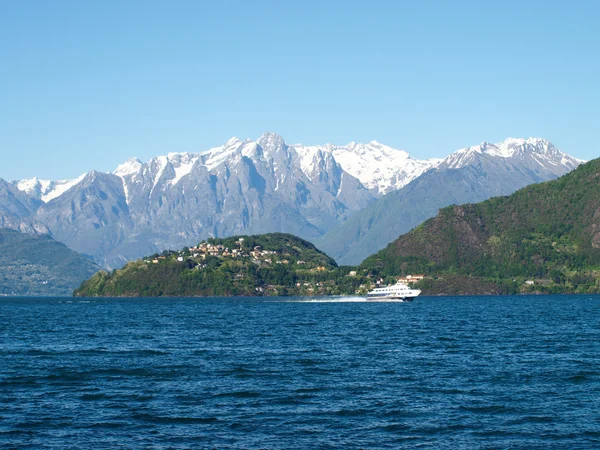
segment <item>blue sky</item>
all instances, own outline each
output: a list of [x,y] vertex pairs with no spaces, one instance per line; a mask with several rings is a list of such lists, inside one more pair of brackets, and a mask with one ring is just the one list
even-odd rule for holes
[[24,1],[0,2],[0,150],[2,157],[0,177],[9,180],[36,176],[49,179],[73,178],[92,169],[108,171],[132,155],[146,161],[153,156],[178,151],[198,151],[222,144],[232,136],[256,138],[265,131],[276,131],[289,143],[337,143],[377,141],[406,150],[416,158],[439,157],[465,146],[512,137],[545,137],[576,157],[590,159],[600,156],[599,108],[600,8],[596,2],[506,1],[499,2],[261,1]]

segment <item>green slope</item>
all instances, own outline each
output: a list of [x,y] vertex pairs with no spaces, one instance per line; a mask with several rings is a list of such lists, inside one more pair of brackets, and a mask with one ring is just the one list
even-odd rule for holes
[[438,277],[440,282],[426,281],[422,286],[430,292],[461,293],[460,280],[479,278],[485,287],[470,286],[469,293],[488,292],[598,292],[600,267],[600,160],[593,160],[556,180],[527,187],[510,196],[493,198],[480,203],[446,207],[434,217],[390,244],[383,250],[365,260],[360,267],[384,275],[396,275],[419,272]]
[[[273,233],[264,235],[240,236],[223,239],[210,239],[198,246],[210,244],[211,248],[222,247],[218,255],[211,255],[202,250],[185,248],[180,251],[169,251],[130,263],[121,269],[109,273],[102,271],[82,284],[74,294],[80,296],[219,296],[242,295],[300,295],[337,294],[356,290],[359,278],[345,277],[351,268],[338,268],[334,260],[318,250],[313,244],[289,234]],[[240,253],[236,256],[232,255],[233,250]],[[337,279],[345,279],[338,284]]]
[[8,229],[0,229],[0,294],[7,295],[56,296],[72,295],[73,289],[100,269],[93,262],[46,235],[35,235],[23,233]]

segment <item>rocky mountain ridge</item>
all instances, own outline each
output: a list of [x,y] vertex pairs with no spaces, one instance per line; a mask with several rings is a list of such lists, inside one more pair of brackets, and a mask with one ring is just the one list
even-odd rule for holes
[[[502,158],[511,161],[510,168],[520,178],[523,171],[529,175],[522,177],[525,183],[540,181],[531,175],[538,169],[553,178],[577,165],[578,161],[557,150],[565,161],[557,163],[543,156],[531,156],[527,147],[520,157],[491,155],[483,150],[474,157],[462,157],[461,161],[412,159],[406,152],[392,149],[376,142],[343,146],[290,146],[276,133],[265,133],[256,141],[233,138],[221,146],[198,153],[171,153],[153,158],[145,163],[133,158],[120,165],[111,173],[92,171],[74,180],[59,181],[23,180],[4,184],[4,195],[0,189],[0,215],[11,228],[27,228],[33,232],[46,232],[76,251],[92,256],[100,265],[110,268],[118,267],[130,260],[168,248],[179,248],[199,239],[271,232],[288,232],[313,241],[335,229],[370,206],[400,192],[433,170],[452,170],[457,164],[481,170],[496,170],[489,162]],[[439,196],[439,191],[427,195]]]
[[[158,156],[145,163],[134,157],[130,158],[111,172],[125,180],[130,176],[148,168],[155,176],[156,185],[164,175],[171,186],[175,185],[182,179],[190,174],[196,165],[205,167],[209,171],[213,171],[222,163],[235,158],[239,154],[251,157],[256,146],[268,145],[266,155],[281,148],[287,148],[297,154],[296,161],[305,175],[311,179],[321,171],[323,164],[335,162],[344,171],[358,180],[376,197],[402,187],[439,163],[441,159],[420,160],[410,157],[408,153],[373,141],[363,144],[352,142],[344,147],[330,144],[319,146],[307,146],[300,144],[287,146],[281,137],[273,133],[266,133],[255,142],[248,139],[244,140],[234,137],[221,146],[197,153],[169,153],[165,156]],[[73,180],[41,180],[37,178],[20,180],[12,183],[19,189],[46,203],[58,197],[84,179],[85,174]]]

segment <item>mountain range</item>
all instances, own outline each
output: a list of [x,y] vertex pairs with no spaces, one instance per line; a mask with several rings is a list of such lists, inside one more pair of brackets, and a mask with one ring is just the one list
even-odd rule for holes
[[383,247],[398,236],[449,204],[481,200],[496,195],[506,195],[527,184],[553,179],[571,170],[581,162],[559,150],[544,139],[510,139],[495,145],[486,143],[454,152],[445,159],[417,160],[407,153],[378,143],[316,146],[288,145],[276,133],[265,133],[256,141],[233,138],[221,146],[197,153],[171,153],[143,162],[132,157],[110,173],[92,171],[73,180],[49,181],[35,178],[8,183],[0,179],[0,225],[32,233],[47,233],[74,250],[92,257],[100,265],[107,268],[119,267],[129,260],[169,248],[180,248],[206,238],[273,232],[286,232],[313,241],[341,263],[356,262]]
[[414,279],[426,295],[548,293],[597,293],[600,288],[600,203],[597,194],[600,184],[600,160],[592,160],[556,180],[532,185],[507,196],[498,196],[479,203],[449,206],[408,233],[402,235],[384,249],[369,257],[359,266],[338,266],[335,261],[308,242],[294,236],[280,233],[212,239],[193,247],[146,257],[111,273],[100,271],[76,289],[75,296],[191,296],[280,295],[362,295],[378,285],[396,282],[398,275],[405,275],[409,284]]

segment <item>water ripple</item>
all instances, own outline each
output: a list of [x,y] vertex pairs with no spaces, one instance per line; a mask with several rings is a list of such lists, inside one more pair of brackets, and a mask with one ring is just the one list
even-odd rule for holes
[[359,298],[301,299],[99,299],[76,301],[61,299],[0,299],[0,448],[372,448],[597,448],[600,441],[600,419],[596,413],[600,398],[600,296],[537,296],[533,297],[484,297],[420,298],[411,303],[366,303]]

